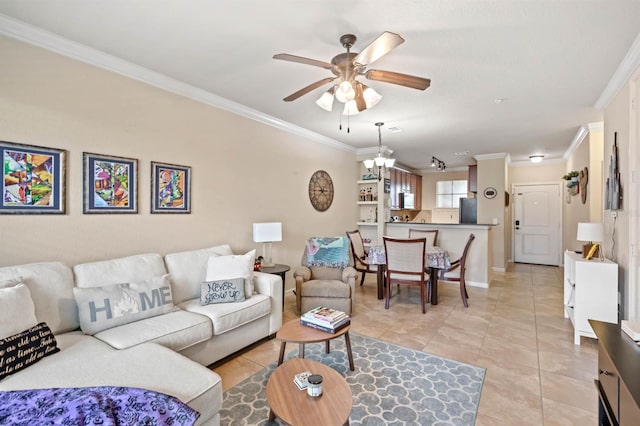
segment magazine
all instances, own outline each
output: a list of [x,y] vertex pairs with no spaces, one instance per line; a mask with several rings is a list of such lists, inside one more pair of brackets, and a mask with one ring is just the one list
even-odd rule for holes
[[341,321],[345,318],[349,318],[347,314],[341,311],[334,309],[320,306],[309,311],[303,314],[302,317],[309,321],[315,322],[319,324],[335,324]]

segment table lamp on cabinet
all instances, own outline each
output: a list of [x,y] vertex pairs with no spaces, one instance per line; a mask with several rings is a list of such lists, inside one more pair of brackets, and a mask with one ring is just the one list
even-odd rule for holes
[[[603,257],[603,251],[600,246],[604,239],[603,224],[598,222],[594,223],[578,223],[577,232],[577,241],[587,242],[583,246],[582,254],[584,258],[599,257],[602,261]],[[592,252],[592,249],[595,244],[595,251]]]
[[282,223],[278,222],[272,222],[270,223],[253,223],[253,241],[263,243],[263,261],[262,266],[269,267],[274,265],[271,254],[272,248],[272,242],[277,242],[282,241]]

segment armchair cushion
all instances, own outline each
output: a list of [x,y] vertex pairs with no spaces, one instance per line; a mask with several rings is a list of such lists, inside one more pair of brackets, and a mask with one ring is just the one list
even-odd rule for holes
[[320,297],[343,298],[351,298],[351,288],[344,282],[337,280],[331,280],[317,279],[315,280],[311,280],[304,283],[303,297]]

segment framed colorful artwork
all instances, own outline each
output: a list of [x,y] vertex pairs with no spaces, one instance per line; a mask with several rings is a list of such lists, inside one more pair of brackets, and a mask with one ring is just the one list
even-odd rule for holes
[[65,192],[66,150],[19,144],[0,140],[0,152],[3,163],[2,198],[0,202],[0,214],[65,214]]
[[190,167],[161,163],[151,161],[151,213],[190,213],[191,169]]
[[84,152],[83,157],[83,173],[84,177],[83,194],[83,213],[137,213],[137,160],[127,158],[88,153]]

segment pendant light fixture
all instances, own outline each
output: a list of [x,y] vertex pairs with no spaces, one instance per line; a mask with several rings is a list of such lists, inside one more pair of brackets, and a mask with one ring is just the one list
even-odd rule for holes
[[379,138],[378,142],[378,152],[376,156],[372,159],[364,160],[364,164],[370,173],[376,173],[379,181],[381,180],[386,171],[393,167],[395,163],[395,159],[386,156],[382,154],[381,131],[381,127],[385,124],[381,122],[374,123],[378,128],[378,134]]

